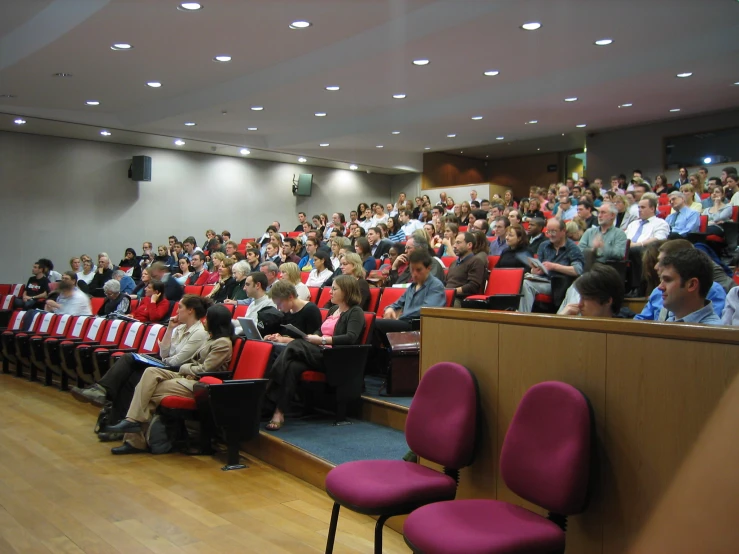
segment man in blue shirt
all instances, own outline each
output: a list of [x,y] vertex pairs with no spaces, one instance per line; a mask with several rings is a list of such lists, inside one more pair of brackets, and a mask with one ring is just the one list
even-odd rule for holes
[[132,278],[123,271],[119,269],[113,273],[113,278],[120,282],[120,293],[127,295],[132,293],[135,288],[135,283]]
[[721,325],[721,320],[714,312],[712,302],[706,298],[713,281],[712,276],[713,270],[710,258],[704,253],[696,249],[692,248],[679,251],[666,255],[660,264],[660,284],[658,288],[662,293],[664,307],[671,312],[665,321],[715,325]]
[[577,207],[572,205],[572,200],[568,197],[562,197],[560,201],[556,216],[559,219],[563,221],[568,221],[574,219],[577,214]]
[[509,248],[505,239],[506,229],[510,225],[510,221],[505,217],[499,216],[494,218],[493,224],[489,230],[493,231],[494,240],[490,242],[489,255],[494,256],[499,256]]
[[386,334],[390,332],[411,331],[411,320],[420,318],[420,311],[422,307],[443,307],[446,303],[445,287],[443,283],[431,274],[432,258],[426,250],[415,249],[409,256],[409,262],[411,270],[412,282],[405,292],[397,301],[386,308],[381,319],[376,319],[374,328],[380,343],[386,344]]
[[674,212],[667,217],[665,221],[669,224],[671,231],[668,238],[672,239],[677,238],[684,238],[690,233],[698,231],[700,223],[700,214],[686,205],[684,193],[676,191],[669,194],[669,200]]

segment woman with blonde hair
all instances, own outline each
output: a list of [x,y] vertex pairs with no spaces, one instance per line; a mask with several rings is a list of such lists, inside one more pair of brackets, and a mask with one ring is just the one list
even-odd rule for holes
[[[342,275],[348,275],[352,276],[356,279],[359,286],[361,297],[360,305],[364,311],[369,306],[370,291],[369,283],[366,280],[366,272],[363,267],[361,258],[357,253],[347,252],[340,257],[340,267]],[[331,308],[335,305],[330,301],[322,308]]]
[[226,259],[226,255],[222,252],[215,252],[211,254],[212,266],[212,270],[209,274],[209,276],[205,284],[208,285],[214,285],[219,282],[220,276],[220,268]]
[[[685,184],[680,187],[680,192],[683,192],[685,195],[685,205],[690,208],[699,213],[703,213],[703,207],[701,203],[695,198],[695,191],[697,190],[695,186],[691,184]],[[698,177],[692,174],[691,178],[694,177]]]
[[310,291],[306,285],[302,281],[301,276],[301,272],[297,264],[291,262],[287,262],[280,265],[280,270],[282,274],[282,279],[292,284],[295,288],[299,299],[306,301],[310,299]]
[[211,299],[216,303],[221,303],[229,297],[235,287],[235,281],[232,274],[232,270],[234,263],[231,258],[226,258],[219,269],[219,280],[207,297]]

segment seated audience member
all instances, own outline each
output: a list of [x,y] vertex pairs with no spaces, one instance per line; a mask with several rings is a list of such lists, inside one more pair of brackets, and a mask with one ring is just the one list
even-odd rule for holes
[[387,224],[387,239],[392,243],[403,242],[405,239],[405,234],[402,229],[397,216],[389,217]]
[[[258,271],[258,267],[256,270],[251,269],[249,265],[246,261],[240,261],[231,266],[232,283],[224,283],[225,297],[221,303],[238,304],[242,304],[246,302],[247,298],[247,294],[244,288],[246,283],[246,278],[252,271]],[[215,303],[219,301],[214,298]]]
[[123,445],[112,449],[111,453],[119,455],[147,452],[147,444],[145,436],[148,425],[162,399],[167,396],[178,396],[193,399],[193,389],[200,373],[226,371],[233,353],[233,328],[231,324],[231,313],[223,306],[215,305],[207,309],[205,329],[209,335],[208,339],[195,354],[191,362],[181,365],[175,372],[168,369],[152,367],[147,368],[136,387],[125,419],[115,425],[108,427],[108,432],[125,433]]
[[134,281],[139,281],[140,279],[142,269],[140,263],[140,259],[133,248],[126,248],[123,259],[119,262],[119,269],[123,271],[129,277]]
[[[426,235],[422,231],[418,231],[407,239],[404,253],[398,256],[391,266],[386,284],[386,286],[405,284],[411,283],[412,277],[411,270],[409,261],[410,255],[414,250],[419,250],[427,252],[431,255],[428,242],[422,237]],[[438,259],[432,256],[432,264],[431,269],[432,275],[441,281],[445,282],[444,268]]]
[[392,243],[382,239],[382,232],[380,228],[376,226],[372,226],[367,232],[366,237],[370,248],[369,252],[375,259],[379,259],[386,255]]
[[[546,226],[549,239],[540,246],[537,255],[547,273],[536,267],[532,266],[530,273],[538,277],[524,280],[522,291],[523,295],[519,307],[519,312],[531,312],[536,294],[553,295],[555,307],[558,308],[561,303],[558,293],[564,294],[570,283],[583,272],[584,257],[581,251],[575,243],[566,237],[564,221],[559,219],[550,219]],[[552,289],[556,283],[557,291]]]
[[[90,283],[94,277],[96,272],[96,268],[93,263],[91,257],[88,255],[84,254],[80,257],[81,267],[81,271],[77,272],[78,286],[83,292],[87,292]],[[84,285],[79,284],[84,282]]]
[[706,231],[708,235],[724,236],[724,231],[722,225],[728,221],[732,221],[733,207],[732,205],[725,203],[724,193],[722,187],[715,187],[710,197],[713,203],[711,207],[704,210],[702,214],[708,216],[708,225]]
[[[489,253],[489,245],[485,233],[480,230],[473,230],[471,231],[475,239],[475,244],[472,251],[474,255],[478,257],[482,261],[486,268],[487,268]],[[433,249],[429,254],[434,254]]]
[[584,256],[584,272],[588,272],[595,262],[604,263],[610,261],[619,261],[624,259],[626,253],[627,239],[625,232],[614,225],[618,211],[617,207],[609,202],[603,202],[597,216],[598,225],[587,229],[581,238],[578,245]]
[[726,197],[730,199],[730,204],[733,206],[739,206],[739,195],[736,194],[739,189],[739,176],[735,173],[731,173],[726,176],[724,189]]
[[687,184],[680,187],[680,192],[684,193],[685,200],[685,204],[691,209],[699,213],[702,213],[703,209],[702,205],[698,198],[696,198],[696,188],[691,184]]
[[184,288],[170,273],[170,268],[162,262],[154,262],[149,268],[149,274],[151,279],[160,281],[165,283],[165,296],[168,300],[178,302],[182,297],[184,293]]
[[586,229],[589,229],[594,226],[598,226],[598,219],[597,214],[593,214],[594,205],[593,205],[592,201],[586,199],[582,199],[578,202],[577,209],[577,219],[584,222]]
[[494,235],[494,240],[490,242],[489,255],[495,256],[499,256],[508,248],[505,239],[506,230],[510,223],[508,219],[502,216],[494,217],[492,228]]
[[98,255],[98,260],[96,273],[88,285],[88,293],[93,296],[98,297],[104,297],[103,285],[113,277],[114,266],[111,262],[107,253],[103,252]]
[[451,256],[454,256],[453,247],[453,242],[459,231],[459,226],[456,224],[448,221],[445,225],[443,237],[437,252],[439,258]]
[[367,273],[376,269],[377,266],[375,258],[371,254],[371,247],[369,242],[366,237],[361,237],[356,240],[354,245],[355,251],[360,257],[364,268]]
[[259,250],[252,248],[247,248],[246,253],[246,262],[249,267],[249,271],[257,271],[260,263],[261,263],[261,256]]
[[79,257],[74,257],[70,259],[70,268],[75,274],[80,272],[82,267],[81,260]]
[[[275,304],[267,294],[268,279],[266,275],[259,271],[247,274],[243,290],[250,300],[246,313],[244,317],[255,321],[258,325],[262,335],[275,332],[279,322],[275,322],[270,319],[262,322],[262,316],[270,308],[275,308]],[[233,320],[233,324],[237,334],[243,334],[243,330],[237,320]]]
[[137,259],[137,262],[140,269],[143,269],[150,266],[153,261],[155,261],[155,256],[153,250],[152,243],[147,241],[142,244],[142,256]]
[[132,292],[127,295],[132,299],[141,300],[145,296],[145,292],[146,287],[151,280],[149,268],[143,268],[141,274],[141,279]]
[[639,200],[638,207],[639,219],[631,223],[626,231],[627,238],[631,241],[629,257],[631,263],[629,285],[630,291],[625,297],[635,297],[643,294],[641,279],[642,271],[642,255],[644,248],[653,242],[666,239],[670,232],[670,228],[666,221],[658,218],[655,214],[657,206],[657,198],[653,195]]
[[88,296],[81,291],[77,286],[76,274],[71,271],[67,271],[62,277],[57,289],[59,294],[55,300],[47,300],[44,307],[45,310],[56,314],[64,314],[76,316],[88,316],[92,315],[91,304]]
[[287,262],[291,262],[297,264],[299,264],[301,260],[296,254],[297,243],[295,239],[288,237],[283,241],[283,245],[281,250],[280,259],[281,260],[279,266]]
[[203,252],[201,248],[197,246],[197,243],[195,238],[189,235],[182,243],[185,255],[190,261],[192,256],[196,252]]
[[130,310],[130,298],[126,295],[121,293],[120,288],[120,284],[116,279],[112,279],[104,284],[103,288],[106,299],[96,315],[101,316],[107,316],[111,314],[128,314]]
[[286,262],[279,267],[282,274],[282,279],[285,280],[294,286],[296,290],[298,298],[306,301],[310,299],[310,291],[306,285],[301,281],[301,273],[296,263]]
[[[207,296],[215,303],[221,303],[230,298],[229,294],[233,293],[234,288],[236,288],[236,283],[233,277],[233,269],[234,263],[230,258],[226,258],[219,268],[219,280]],[[249,265],[243,262],[246,266],[241,268],[241,274],[246,274],[250,272]]]
[[[342,275],[349,275],[356,279],[359,286],[361,298],[360,306],[364,311],[368,308],[370,296],[370,289],[369,284],[365,278],[365,271],[362,264],[361,259],[356,253],[346,252],[341,255],[339,263],[339,269]],[[334,306],[330,299],[322,308],[330,309]],[[335,276],[332,280],[336,278],[339,276]]]
[[140,301],[137,307],[131,315],[135,319],[142,322],[151,323],[158,323],[166,319],[172,310],[172,306],[169,301],[165,298],[164,291],[164,283],[157,281],[150,281],[145,288],[145,295]]
[[306,286],[320,287],[333,273],[333,268],[331,264],[330,255],[322,251],[317,251],[314,257],[313,262],[314,268],[311,272],[306,282]]
[[659,270],[660,282],[658,288],[662,293],[664,308],[671,313],[664,321],[671,322],[682,322],[715,325],[721,325],[721,320],[715,313],[713,303],[706,299],[713,282],[711,260],[706,254],[693,248],[678,251],[665,256],[661,261]]
[[560,199],[555,216],[558,219],[565,221],[569,221],[575,218],[577,214],[577,207],[572,205],[572,201],[573,201],[570,197],[565,195],[560,197]]
[[375,227],[381,223],[387,223],[388,218],[389,216],[385,213],[383,205],[380,203],[376,203],[374,207],[374,213],[371,218],[370,223],[370,228]]
[[585,222],[576,218],[566,223],[565,228],[566,236],[571,240],[577,243],[585,232],[586,228]]
[[620,194],[615,196],[614,202],[618,210],[615,226],[616,226],[625,231],[632,222],[638,220],[638,217],[631,213],[629,200],[626,195]]
[[341,254],[340,253],[342,249],[346,250],[349,248],[350,242],[346,237],[335,237],[330,240],[330,244],[331,256],[330,258],[331,264],[335,271],[339,267],[339,263]]
[[685,238],[690,233],[698,231],[700,223],[700,213],[693,210],[686,205],[685,200],[685,196],[683,192],[674,191],[669,194],[669,200],[672,207],[672,212],[665,220],[670,228],[670,234],[667,236],[672,239],[679,238]]
[[531,198],[529,204],[528,208],[523,214],[523,220],[528,221],[534,218],[544,219],[544,215],[540,208],[540,202],[538,198]]
[[674,191],[674,187],[668,182],[666,177],[663,173],[656,176],[653,191],[654,193],[659,195],[664,194],[669,194]]
[[272,241],[265,246],[265,252],[264,261],[269,261],[277,265],[281,264],[281,256],[280,258],[281,247],[279,247],[276,241]]
[[267,389],[267,398],[275,404],[276,408],[270,422],[265,428],[270,431],[277,431],[284,425],[285,413],[289,410],[300,375],[306,370],[325,371],[322,353],[322,347],[359,344],[365,327],[364,313],[360,306],[361,296],[357,280],[351,276],[342,275],[334,280],[331,291],[331,299],[335,306],[321,326],[317,334],[310,334],[304,339],[291,341],[275,360],[268,376],[270,380]]
[[232,236],[231,232],[227,230],[223,230],[220,234],[222,238],[222,242],[226,242],[230,240],[232,240]]
[[[505,237],[508,248],[502,253],[495,267],[498,268],[519,268],[530,269],[530,263],[526,258],[534,256],[528,248],[528,238],[525,231],[521,225],[512,225],[507,228]],[[486,265],[488,260],[485,260]]]
[[543,232],[546,225],[546,219],[542,218],[533,218],[528,220],[528,228],[526,232],[528,236],[528,244],[529,250],[533,253],[537,253],[541,244],[548,240],[544,232]]
[[261,263],[259,267],[259,271],[264,274],[267,278],[268,284],[265,290],[268,292],[270,291],[273,284],[277,281],[279,272],[279,268],[276,263],[270,261],[266,261]]
[[508,216],[509,224],[512,225],[517,224],[515,225],[520,225],[523,223],[521,214],[517,209],[513,209],[509,211]]
[[481,260],[481,258],[474,255],[473,250],[476,243],[475,237],[471,232],[460,233],[455,237],[454,251],[458,258],[456,262],[452,264],[447,273],[446,287],[455,289],[455,297],[454,306],[461,307],[461,300],[470,295],[481,293],[484,285],[484,277],[486,266]]
[[417,219],[417,216],[413,218],[413,213],[408,210],[401,210],[399,213],[399,218],[401,225],[401,229],[406,239],[415,231],[422,228],[423,224]]
[[191,272],[190,269],[190,263],[188,257],[181,257],[178,261],[179,272],[173,275],[174,279],[181,285],[184,286]]
[[297,226],[295,227],[294,232],[302,232],[303,230],[303,226],[306,222],[307,217],[306,216],[305,212],[300,211],[302,212],[298,212],[298,220],[299,222]]
[[209,272],[205,285],[215,285],[220,279],[220,268],[226,259],[226,255],[222,252],[215,252],[211,254],[212,266],[212,271]]
[[562,315],[578,315],[586,317],[621,317],[620,313],[624,298],[624,282],[619,273],[613,267],[598,263],[593,266],[591,270],[577,278],[573,284],[573,288],[576,292],[575,302],[565,305],[558,313]]
[[13,299],[15,309],[22,309],[26,310],[33,309],[42,309],[50,291],[49,280],[45,273],[46,263],[45,259],[39,259],[33,266],[32,271],[32,275],[27,281],[22,297]]
[[318,249],[318,241],[315,237],[307,238],[305,245],[306,255],[302,258],[298,264],[301,271],[310,273],[314,268],[314,257]]
[[132,278],[127,275],[124,271],[118,269],[113,272],[113,279],[120,282],[120,289],[121,293],[128,295],[132,293],[135,289],[136,285]]
[[238,251],[238,246],[239,246],[235,241],[231,241],[229,240],[225,245],[225,254],[228,258],[234,254]]
[[[282,325],[292,325],[306,334],[314,334],[320,329],[322,318],[320,310],[314,303],[298,298],[296,288],[286,280],[277,281],[271,291],[271,296],[276,308],[285,314]],[[264,340],[286,344],[301,337],[293,334],[289,329],[283,329],[284,334],[276,333],[264,336]]]
[[[634,317],[635,320],[651,321],[665,321],[669,314],[663,306],[663,293],[659,288],[655,287],[651,292],[645,305],[641,313]],[[684,239],[668,240],[659,246],[657,258],[654,264],[654,271],[656,272],[658,281],[662,262],[666,257],[683,250],[694,249],[693,244]],[[714,281],[709,290],[706,299],[711,301],[717,317],[721,317],[722,315],[727,295],[725,290],[719,283]]]
[[[739,326],[739,287],[733,287],[726,296],[726,300],[720,324],[730,326]],[[708,298],[710,301],[710,293]]]
[[201,286],[207,284],[210,275],[205,266],[205,255],[201,252],[196,252],[191,257],[190,264],[192,268],[192,272],[187,277],[184,284],[189,285]]
[[400,298],[385,309],[382,319],[376,319],[374,326],[381,344],[387,344],[386,337],[387,332],[408,331],[412,329],[411,320],[420,318],[420,311],[422,307],[442,307],[446,305],[446,300],[444,284],[431,274],[432,258],[427,252],[419,249],[413,251],[410,256],[409,262],[412,279],[411,284]]
[[[165,333],[159,343],[159,355],[163,363],[175,371],[184,363],[189,362],[209,337],[200,321],[205,317],[207,308],[212,304],[211,300],[188,294],[183,296],[179,303],[177,315],[170,319]],[[84,389],[73,387],[70,394],[80,402],[88,402],[101,407],[108,401],[112,402],[111,422],[119,422],[128,410],[134,390],[147,366],[145,363],[137,361],[130,352],[117,360],[99,382]],[[105,435],[101,438],[107,440],[121,438]]]

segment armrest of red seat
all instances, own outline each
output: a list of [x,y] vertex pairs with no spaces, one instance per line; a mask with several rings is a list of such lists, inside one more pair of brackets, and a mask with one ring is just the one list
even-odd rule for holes
[[220,382],[231,379],[233,372],[229,371],[224,371],[222,372],[208,372],[199,374],[199,382],[206,382],[202,380],[205,378],[213,378],[218,379]]

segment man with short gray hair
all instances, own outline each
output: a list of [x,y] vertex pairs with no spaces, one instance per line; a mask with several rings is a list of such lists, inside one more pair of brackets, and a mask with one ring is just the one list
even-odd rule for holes
[[604,202],[601,206],[598,213],[598,226],[593,226],[585,231],[578,244],[583,253],[585,260],[585,273],[589,270],[595,262],[604,263],[608,261],[618,261],[623,260],[626,252],[627,238],[624,231],[614,226],[618,212],[618,208],[610,202]]
[[698,231],[700,223],[700,214],[686,205],[684,192],[675,191],[669,194],[669,200],[674,212],[669,215],[665,220],[670,227],[670,233],[668,238],[672,239],[677,238],[685,238],[689,233]]
[[276,280],[279,272],[279,269],[276,263],[271,261],[264,261],[259,266],[259,270],[267,276],[268,285],[264,291],[269,291]]
[[135,283],[131,277],[126,274],[123,270],[119,269],[113,272],[113,278],[120,283],[120,292],[127,295],[133,292],[135,288]]
[[121,287],[118,280],[112,279],[104,284],[103,289],[106,299],[104,303],[96,315],[101,316],[107,316],[111,314],[127,314],[130,310],[130,298],[125,294],[121,293]]
[[[418,250],[429,252],[429,246],[427,241],[414,234],[407,238],[404,253],[399,255],[392,264],[386,286],[401,284],[411,283],[412,279],[411,269],[409,261],[410,255],[413,251]],[[436,257],[432,256],[431,274],[442,282],[445,282],[444,269],[440,262]]]

